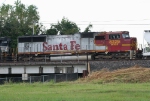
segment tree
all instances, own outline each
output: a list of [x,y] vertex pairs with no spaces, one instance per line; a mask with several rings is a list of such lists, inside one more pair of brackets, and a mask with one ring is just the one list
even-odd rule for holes
[[76,24],[76,23],[70,21],[66,18],[63,18],[60,23],[58,20],[58,23],[56,25],[52,24],[50,28],[50,29],[47,30],[46,34],[52,35],[56,35],[59,31],[61,35],[68,35],[76,33],[80,31],[80,29]]
[[37,7],[33,5],[26,6],[23,4],[22,4],[20,0],[18,0],[13,4],[15,4],[14,6],[10,5],[7,5],[3,4],[0,8],[0,36],[6,36],[11,38],[12,39],[11,46],[12,47],[16,47],[17,45],[17,38],[18,36],[27,35],[32,35],[33,33],[33,28],[30,27],[30,25],[34,25],[35,33],[38,34],[41,30],[42,25],[37,23],[39,22],[39,14],[37,10]]
[[50,30],[49,28],[46,32],[47,35],[55,35],[59,32],[58,31],[53,24],[52,26],[51,24]]
[[85,28],[84,32],[91,32],[91,30],[89,30],[93,27],[92,24],[90,24]]

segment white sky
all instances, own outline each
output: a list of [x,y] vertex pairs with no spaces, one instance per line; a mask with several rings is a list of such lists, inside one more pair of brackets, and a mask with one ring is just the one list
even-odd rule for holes
[[[150,0],[21,0],[22,3],[26,5],[30,5],[32,4],[38,7],[38,11],[40,16],[40,22],[44,24],[48,28],[51,23],[56,23],[57,21],[61,21],[62,18],[65,17],[74,22],[81,28],[81,31],[84,31],[85,28],[90,22],[93,26],[92,31],[123,31],[121,30],[129,31],[131,37],[137,37],[138,41],[138,45],[143,43],[143,31],[146,30],[150,29]],[[15,4],[13,3],[17,0],[0,0],[0,5],[2,5],[2,3],[9,4]],[[118,25],[109,25],[111,24],[120,24]],[[135,24],[133,25],[127,25],[129,24]],[[141,25],[138,24],[143,24]]]

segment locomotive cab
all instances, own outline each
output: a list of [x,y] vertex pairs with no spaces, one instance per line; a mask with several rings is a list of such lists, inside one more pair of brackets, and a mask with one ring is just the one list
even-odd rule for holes
[[[107,43],[108,45],[108,51],[112,52],[113,53],[121,58],[128,58],[132,59],[134,56],[137,49],[137,42],[136,38],[132,37],[131,38],[128,31],[121,31],[119,32],[112,32],[108,33],[108,38],[109,38]],[[115,54],[116,53],[118,54]]]
[[[99,47],[105,46],[104,47],[103,52],[99,52],[99,57],[104,58],[131,58],[129,59],[133,58],[135,53],[137,49],[137,42],[136,38],[132,37],[131,38],[128,31],[117,31],[115,32],[104,32],[95,36],[95,45]],[[104,53],[106,54],[103,54]]]

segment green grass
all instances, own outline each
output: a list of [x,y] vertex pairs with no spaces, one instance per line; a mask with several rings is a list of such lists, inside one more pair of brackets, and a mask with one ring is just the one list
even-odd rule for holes
[[150,95],[150,83],[108,83],[104,84],[84,83],[59,83],[55,83],[49,82],[51,83],[36,83],[30,84],[26,83],[14,84],[8,84],[0,85],[0,101],[149,101]]

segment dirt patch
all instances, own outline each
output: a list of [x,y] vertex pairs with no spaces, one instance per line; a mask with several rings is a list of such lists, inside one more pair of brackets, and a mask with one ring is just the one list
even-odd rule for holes
[[138,66],[136,66],[132,67],[123,69],[113,70],[115,71],[110,71],[107,69],[102,69],[101,71],[97,71],[90,74],[85,78],[82,78],[81,81],[88,82],[92,81],[103,82],[101,83],[106,82],[126,82],[124,83],[133,82],[150,82],[150,68],[146,68]]

